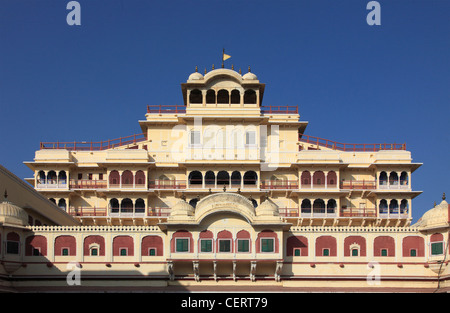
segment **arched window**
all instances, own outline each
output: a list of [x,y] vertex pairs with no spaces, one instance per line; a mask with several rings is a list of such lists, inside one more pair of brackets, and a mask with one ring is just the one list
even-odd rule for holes
[[143,199],[139,198],[138,198],[135,203],[135,213],[145,213],[145,203]]
[[302,188],[310,188],[311,186],[311,175],[309,171],[303,171],[301,176],[301,180]]
[[217,103],[220,104],[228,104],[229,102],[229,92],[226,90],[222,89],[218,91],[217,96]]
[[109,202],[110,210],[111,208],[111,213],[118,213],[119,211],[119,202],[116,198],[112,198]]
[[47,177],[47,184],[56,184],[57,180],[57,176],[55,171],[52,170],[48,172]]
[[311,214],[311,201],[308,199],[303,199],[301,205],[301,213],[304,214]]
[[42,171],[39,171],[38,175],[39,179],[38,177],[38,183],[41,184],[45,184],[46,182],[46,177],[45,172],[41,170]]
[[376,257],[382,256],[383,257],[395,257],[395,241],[393,237],[387,236],[379,236],[374,239],[373,246],[374,246],[373,255]]
[[400,214],[408,214],[409,204],[408,205],[408,200],[404,199],[403,199],[400,204]]
[[397,172],[391,172],[389,178],[389,184],[392,185],[398,185],[398,176]]
[[145,175],[143,171],[141,170],[140,170],[136,172],[135,179],[135,185],[138,186],[144,186],[145,184]]
[[55,204],[56,204],[56,200],[53,198],[48,199]]
[[239,90],[232,90],[231,93],[231,104],[239,104],[240,102],[240,94]]
[[254,208],[258,207],[258,204],[256,200],[254,199],[250,199],[250,201],[251,201]]
[[315,188],[319,187],[324,187],[325,185],[325,176],[324,172],[320,171],[315,171],[313,175],[313,185]]
[[240,230],[236,235],[235,245],[236,249],[236,252],[251,252],[251,237],[249,232],[245,230]]
[[324,200],[320,199],[316,199],[313,204],[313,214],[320,214],[325,213],[325,204]]
[[110,172],[109,179],[109,183],[111,187],[115,186],[119,186],[120,182],[120,175],[118,171],[116,170],[114,170]]
[[337,183],[337,177],[336,172],[332,171],[329,171],[327,175],[327,187],[335,187]]
[[335,199],[330,199],[329,201],[328,199],[327,206],[327,212],[328,214],[332,214],[335,213],[335,210],[337,206],[337,204]]
[[85,256],[104,256],[105,254],[105,238],[99,235],[91,235],[89,236],[88,236],[84,239],[83,250]]
[[398,201],[394,199],[390,201],[389,208],[389,213],[392,214],[397,214],[399,213],[398,209],[399,209]]
[[46,256],[47,254],[47,240],[45,236],[37,235],[34,235],[27,237],[25,243],[25,255],[28,256]]
[[403,171],[400,176],[400,184],[403,185],[408,185],[408,173],[404,171]]
[[127,170],[122,173],[122,187],[132,187],[133,183],[133,175],[131,171]]
[[127,198],[126,198],[121,201],[121,205],[120,212],[123,213],[132,213],[133,211],[133,203],[131,199]]
[[66,184],[67,182],[67,176],[65,171],[60,171],[58,175],[58,180],[59,184]]
[[246,90],[244,94],[244,104],[256,104],[256,93],[255,91],[250,89],[251,90]]
[[194,104],[201,104],[202,102],[202,92],[200,90],[196,89],[195,89],[191,91],[189,97],[189,103]]
[[383,199],[380,201],[379,208],[379,213],[382,214],[387,214],[388,212],[388,207],[387,200]]
[[58,207],[64,210],[66,210],[66,203],[65,198],[64,200],[63,198],[59,200],[58,203]]
[[383,170],[380,174],[379,179],[379,185],[387,185],[388,180],[387,173],[384,171]]
[[203,177],[201,173],[202,172],[196,171],[191,171],[188,177],[189,185],[202,185]]
[[113,256],[133,256],[134,254],[134,248],[133,237],[125,235],[120,235],[113,238]]
[[7,234],[6,239],[6,253],[9,254],[20,254],[20,237],[17,233],[13,232],[11,232]]
[[238,171],[234,171],[231,176],[231,182],[232,186],[239,187],[241,184],[241,173]]
[[256,185],[258,180],[256,172],[252,171],[246,171],[243,178],[243,184],[246,185]]
[[217,183],[218,187],[224,185],[229,186],[230,181],[230,177],[228,172],[224,171],[219,171],[217,175]]
[[205,187],[207,188],[211,188],[215,187],[215,175],[213,171],[209,171],[205,173]]
[[216,102],[216,98],[215,91],[213,90],[208,90],[206,94],[206,103],[209,104],[215,104]]
[[302,236],[289,236],[286,242],[286,256],[308,256],[308,240],[306,237]]

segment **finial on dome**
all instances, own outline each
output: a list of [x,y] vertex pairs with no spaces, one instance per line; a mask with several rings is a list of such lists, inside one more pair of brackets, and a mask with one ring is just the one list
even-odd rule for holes
[[4,199],[6,200],[8,196],[6,188],[4,194]]
[[184,192],[182,192],[182,194],[181,199],[185,201],[186,201],[186,197]]
[[207,74],[207,69],[205,67],[204,72],[204,74]]
[[251,69],[249,65],[248,68],[248,72],[251,72]]
[[239,72],[239,74],[242,74],[242,71],[240,67]]
[[216,69],[215,68],[214,63],[212,66],[212,70]]
[[198,67],[196,65],[195,70],[195,72],[198,72]]
[[446,200],[446,196],[444,191],[442,198],[442,200]]
[[225,193],[226,191],[226,185],[224,185],[223,190]]
[[234,65],[232,63],[231,69],[234,70]]

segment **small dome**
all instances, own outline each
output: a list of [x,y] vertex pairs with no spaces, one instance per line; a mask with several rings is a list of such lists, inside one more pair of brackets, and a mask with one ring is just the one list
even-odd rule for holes
[[11,224],[15,225],[24,226],[28,224],[28,214],[21,208],[15,205],[8,201],[4,200],[0,205],[0,223],[7,224]]
[[445,200],[445,196],[443,201],[438,205],[424,213],[424,215],[419,219],[417,223],[413,225],[418,227],[422,229],[428,229],[442,227],[446,227],[450,225],[448,224],[449,218],[449,204]]
[[182,200],[173,206],[170,215],[173,216],[193,216],[194,214],[195,209],[189,204],[186,201]]
[[244,74],[242,78],[245,80],[257,80],[257,76],[254,74],[250,72],[246,73],[245,76]]
[[274,202],[269,199],[267,199],[257,207],[255,211],[257,216],[279,216],[279,212],[278,207]]
[[192,73],[189,77],[188,80],[203,80],[204,78],[204,76],[198,72],[197,73],[197,69],[196,67],[196,72]]

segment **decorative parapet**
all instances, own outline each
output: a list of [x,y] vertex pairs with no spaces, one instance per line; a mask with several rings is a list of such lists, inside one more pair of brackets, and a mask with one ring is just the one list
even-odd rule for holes
[[392,233],[419,233],[419,229],[416,227],[365,227],[331,226],[292,226],[290,229],[291,232],[296,233],[296,232],[303,233],[357,233],[363,234],[374,233],[383,233],[387,232]]
[[162,232],[158,226],[29,226],[29,230],[36,232],[88,232],[96,233],[101,232]]

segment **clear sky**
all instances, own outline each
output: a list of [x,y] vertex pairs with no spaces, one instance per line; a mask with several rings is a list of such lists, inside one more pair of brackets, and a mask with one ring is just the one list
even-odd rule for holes
[[450,90],[450,0],[409,0],[381,1],[381,25],[369,26],[366,21],[368,0],[325,1],[321,0],[219,0],[192,1],[81,0],[81,26],[69,26],[66,21],[68,0],[0,0],[0,163],[21,178],[32,177],[32,172],[21,162],[32,161],[41,141],[97,141],[141,133],[138,121],[144,119],[147,104],[183,104],[180,85],[198,65],[199,72],[220,66],[222,49],[232,56],[224,66],[247,71],[248,65],[266,87],[263,105],[298,105],[302,121],[308,121],[307,134],[346,143],[405,143],[415,162],[424,163],[412,176],[413,189],[424,192],[412,201],[414,222],[436,202],[440,203],[443,191],[450,197]]

